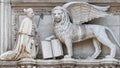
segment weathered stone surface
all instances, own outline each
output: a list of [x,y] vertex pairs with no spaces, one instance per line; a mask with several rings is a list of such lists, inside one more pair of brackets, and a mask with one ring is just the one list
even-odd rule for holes
[[[0,17],[0,22],[3,23],[9,22],[6,29],[7,29],[8,33],[4,32],[5,33],[4,36],[4,40],[6,40],[5,38],[5,34],[8,35],[8,43],[4,42],[5,44],[9,44],[8,46],[8,50],[9,50],[13,49],[15,40],[16,40],[17,31],[20,23],[23,18],[25,17],[23,11],[24,8],[32,7],[35,11],[35,22],[38,22],[39,14],[40,9],[44,9],[44,18],[43,23],[40,23],[40,38],[41,40],[45,40],[45,38],[51,35],[55,35],[54,34],[51,22],[51,9],[56,6],[61,5],[62,5],[67,2],[72,1],[74,1],[72,0],[11,0],[10,4],[9,1],[10,0],[0,0],[0,15],[4,13],[2,12],[1,11],[1,3],[6,3],[3,5],[6,5],[4,12],[5,12],[5,15]],[[36,61],[32,63],[28,65],[27,66],[26,62],[22,65],[16,61],[0,61],[0,67],[3,68],[16,68],[22,66],[20,67],[26,68],[26,67],[30,68],[34,67],[33,68],[37,67],[40,68],[63,68],[67,67],[76,68],[87,68],[85,67],[92,68],[111,68],[109,67],[115,68],[119,68],[120,66],[120,61],[115,62],[111,61],[103,60],[105,61],[97,60],[78,60],[78,59],[82,58],[83,59],[87,58],[87,57],[92,55],[94,52],[94,48],[92,42],[91,44],[92,40],[90,39],[82,42],[80,43],[82,44],[77,43],[73,45],[75,45],[73,48],[74,52],[73,57],[77,59],[78,61],[75,61],[75,63],[73,63],[69,61],[67,61],[63,63],[62,64],[61,59],[59,63],[59,60],[50,61],[46,60],[34,60]],[[120,0],[74,0],[75,1],[82,1],[87,2],[98,5],[109,5],[111,6],[109,10],[107,12],[111,13],[114,15],[108,17],[97,19],[91,22],[93,24],[103,25],[108,27],[114,32],[115,36],[119,41],[120,43]],[[109,50],[109,48],[105,47],[101,47],[103,51],[102,52],[98,58],[104,58],[105,56],[106,55],[110,53]],[[6,22],[2,21],[1,20],[3,16],[8,17],[8,18],[4,19],[6,20]],[[67,48],[63,46],[64,52],[65,50],[64,54],[67,54],[66,49]],[[2,39],[3,35],[1,32],[0,34],[0,38]],[[40,50],[40,54],[39,57],[43,56],[42,55],[42,53]],[[4,46],[3,43],[0,43],[1,45]],[[117,54],[118,58],[119,53],[119,51]],[[3,53],[3,48],[1,49]],[[12,7],[12,12],[11,10]],[[68,64],[71,63],[73,64]],[[4,1],[6,2],[3,2]],[[86,50],[88,51],[85,51]],[[67,63],[68,62],[70,63]],[[49,64],[46,64],[47,63]]]
[[[9,36],[12,36],[8,39],[11,39],[8,41],[13,42],[8,46],[10,46],[9,49],[12,49],[14,47],[14,43],[15,39],[13,39],[13,38],[17,37],[13,35],[17,33],[13,31],[19,29],[17,28],[13,28],[15,27],[19,27],[20,22],[19,24],[19,22],[24,18],[24,14],[22,10],[24,8],[31,7],[35,10],[36,14],[35,18],[35,22],[38,22],[39,14],[39,9],[41,8],[45,9],[44,23],[40,23],[41,26],[40,27],[41,31],[40,29],[40,33],[41,37],[40,35],[41,40],[44,40],[46,36],[47,37],[53,34],[54,34],[52,27],[52,25],[50,23],[51,19],[50,21],[51,18],[50,13],[49,14],[49,15],[46,13],[50,12],[53,7],[58,6],[56,5],[61,5],[68,1],[73,1],[71,0],[59,0],[61,1],[55,0],[49,0],[45,1],[41,0],[28,0],[30,1],[26,0],[11,0],[11,5],[9,6],[12,6],[12,20],[11,18],[10,23],[12,23],[12,26],[8,26],[12,29],[7,30],[10,31]],[[106,25],[104,26],[109,25],[110,25],[110,29],[112,29],[115,34],[118,39],[120,38],[118,37],[117,36],[119,36],[119,26],[118,27],[114,26],[111,25],[119,25],[119,18],[120,19],[119,15],[116,16],[115,14],[114,16],[105,18],[106,19],[101,18],[99,21],[97,18],[97,22],[95,19],[95,24]],[[101,0],[103,1],[99,0],[85,0],[83,1],[87,1],[91,3],[99,5],[103,4],[104,6],[104,4],[107,5],[111,5],[111,9],[110,7],[109,12],[116,13],[116,10],[118,15],[119,13],[119,6],[120,6],[118,1],[116,0]],[[77,49],[74,54],[78,54],[79,53],[79,49],[78,51],[79,48],[77,48]],[[92,50],[95,48],[90,48],[91,50],[90,54],[92,54]],[[113,24],[112,22],[116,21],[114,22],[117,22]],[[76,47],[81,47],[82,46],[78,46]],[[84,50],[83,53],[81,54],[84,54]],[[9,0],[4,0],[7,1]],[[80,0],[75,0],[78,1]],[[117,27],[117,31],[116,29]],[[82,47],[81,49],[83,49]],[[112,19],[114,20],[111,20]],[[104,23],[105,22],[107,23]],[[12,31],[14,32],[11,32]]]
[[[86,60],[74,60],[74,62],[70,60],[34,60],[34,62],[30,63],[31,61],[19,61],[23,64],[19,63],[20,62],[18,61],[0,61],[0,64],[1,68],[5,68],[3,67],[10,68],[15,68],[19,67],[26,68],[36,68],[34,67],[41,68],[45,68],[43,67],[48,68],[52,68],[50,67],[55,68],[67,68],[65,67],[72,68],[87,68],[85,67],[90,68],[104,68],[105,67],[110,68],[110,67],[114,68],[118,68],[120,63],[118,60],[88,60],[90,61]],[[28,64],[29,63],[31,64]]]

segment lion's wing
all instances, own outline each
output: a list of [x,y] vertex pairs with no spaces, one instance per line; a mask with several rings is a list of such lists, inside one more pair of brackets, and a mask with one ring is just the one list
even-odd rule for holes
[[104,16],[109,15],[105,12],[103,11],[105,11],[110,7],[106,6],[108,7],[101,7],[93,5],[83,2],[71,2],[64,4],[63,7],[66,8],[69,12],[71,16],[71,18],[74,24],[81,24],[92,20],[93,19],[101,17],[106,17]]

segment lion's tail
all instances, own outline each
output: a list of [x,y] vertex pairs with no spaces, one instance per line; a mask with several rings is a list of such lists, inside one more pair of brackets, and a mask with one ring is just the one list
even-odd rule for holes
[[120,44],[116,38],[114,34],[111,30],[112,29],[110,29],[107,27],[104,28],[109,31],[112,35],[114,39],[114,40],[117,44],[120,48]]

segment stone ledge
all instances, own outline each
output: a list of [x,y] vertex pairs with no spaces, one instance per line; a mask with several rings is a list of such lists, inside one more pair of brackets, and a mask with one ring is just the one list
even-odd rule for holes
[[94,2],[98,3],[96,2],[103,3],[111,3],[111,2],[115,3],[113,2],[120,3],[120,0],[11,0],[11,2],[64,2],[77,1],[90,2]]
[[26,60],[27,61],[24,60],[20,61],[22,60],[18,61],[0,61],[0,66],[5,67],[10,67],[8,66],[13,67],[17,68],[16,67],[17,65],[17,67],[21,66],[30,67],[28,66],[35,67],[33,66],[40,67],[44,67],[48,68],[46,67],[60,68],[68,67],[71,68],[69,67],[74,68],[75,68],[79,67],[77,68],[82,67],[109,67],[107,68],[112,67],[116,68],[116,66],[120,66],[120,61],[118,60],[43,60],[37,59],[39,60],[31,60],[33,61],[28,60],[30,61]]
[[0,66],[14,66],[18,65],[18,61],[0,61]]
[[[67,1],[60,1],[56,0],[50,1],[52,0],[48,1],[50,0],[42,1],[43,0],[39,1],[29,1],[31,0],[27,1],[20,1],[22,0],[16,1],[14,0],[10,2],[11,4],[11,6],[15,7],[13,6],[18,7],[24,7],[22,6],[26,7],[25,6],[29,7],[33,6],[36,7],[41,7],[39,6],[46,7],[54,7],[60,5],[62,5],[68,2],[71,2],[66,0]],[[120,1],[109,1],[101,0],[103,1],[99,0],[101,1],[97,0],[99,1],[95,0],[91,1],[93,0],[85,0],[81,2],[87,2],[93,4],[105,6],[104,5],[116,6],[120,6]],[[6,3],[6,2],[5,1],[5,3]]]
[[[16,65],[16,64],[27,64],[29,62],[30,64],[36,64],[36,65],[58,65],[58,64],[75,64],[76,65],[77,64],[77,65],[84,65],[84,64],[87,64],[87,65],[89,64],[92,65],[93,64],[94,65],[94,64],[116,64],[116,65],[120,65],[120,60],[40,60],[39,58],[38,60],[23,60],[23,61],[20,60],[19,61],[0,61],[0,65]],[[23,62],[23,63],[22,62]],[[31,63],[30,62],[31,62]]]

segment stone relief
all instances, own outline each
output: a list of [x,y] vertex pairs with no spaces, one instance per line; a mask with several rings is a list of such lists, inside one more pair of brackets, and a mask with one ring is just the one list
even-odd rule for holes
[[[63,7],[58,6],[56,7],[52,10],[52,14],[54,29],[56,35],[62,43],[65,43],[67,50],[68,54],[63,57],[66,59],[71,59],[71,58],[73,55],[73,48],[72,43],[78,42],[91,38],[93,39],[93,43],[95,48],[95,53],[90,57],[87,58],[89,59],[93,59],[97,58],[97,57],[100,53],[101,51],[99,43],[101,43],[106,46],[110,48],[110,55],[107,55],[105,59],[114,59],[116,52],[116,47],[119,46],[120,48],[120,46],[113,33],[110,29],[104,26],[96,25],[87,24],[89,25],[82,24],[84,23],[92,20],[93,19],[106,16],[107,15],[108,15],[105,11],[106,11],[108,7],[104,8],[100,7],[97,7],[87,3],[81,2],[71,2],[69,3],[68,3],[62,6]],[[105,32],[108,31],[110,32],[112,37],[113,37],[115,41],[114,41],[115,43],[114,44],[112,40],[108,38],[108,34]]]
[[[92,56],[88,56],[87,59],[96,59],[102,51],[100,45],[101,47],[101,43],[106,46],[110,48],[110,55],[106,56],[106,59],[114,59],[116,52],[116,46],[120,46],[118,42],[114,36],[113,32],[108,28],[104,26],[88,24],[83,24],[86,22],[88,22],[96,18],[104,17],[108,15],[110,15],[105,12],[109,7],[110,6],[102,7],[97,6],[82,2],[72,2],[65,4],[61,7],[59,6],[55,7],[52,11],[52,22],[54,30],[56,37],[54,36],[46,37],[44,41],[39,40],[41,48],[42,48],[43,59],[49,58],[53,58],[57,57],[62,56],[64,52],[62,48],[62,44],[59,42],[65,43],[68,55],[66,55],[65,54],[64,59],[72,59],[73,53],[73,47],[72,43],[80,42],[85,40],[88,39],[92,38],[92,42],[94,47],[95,47],[95,51],[93,55]],[[33,26],[31,26],[35,24],[31,18],[33,17],[32,14],[34,14],[32,9],[30,8],[23,11],[28,14],[27,15],[27,17],[23,19],[23,20],[19,29],[18,38],[17,37],[16,42],[15,48],[13,51],[9,51],[0,55],[0,59],[3,60],[18,60],[22,58],[35,58],[36,54],[36,52],[34,44],[34,37],[33,39],[34,34]],[[105,32],[108,31],[112,34],[111,35],[115,41],[114,41],[115,43],[108,38],[108,34]],[[22,13],[19,13],[24,15],[22,12],[22,10],[19,11]],[[18,17],[18,16],[19,15],[15,16]],[[33,34],[31,34],[32,32]],[[24,24],[25,23],[27,24]],[[26,27],[27,26],[29,27]],[[22,31],[24,32],[21,32]]]
[[26,18],[23,19],[19,29],[18,34],[19,34],[15,45],[15,48],[11,51],[6,52],[0,55],[0,60],[18,60],[24,58],[31,58],[31,59],[36,57],[36,53],[34,40],[35,32],[34,34],[35,30],[35,24],[32,19],[34,15],[33,9],[31,8],[27,8],[29,9],[24,9],[24,11],[26,14]]
[[[53,30],[54,27],[53,26],[51,23],[51,9],[52,9],[56,6],[61,5],[67,10],[68,14],[70,17],[69,18],[73,24],[73,25],[80,26],[81,30],[82,30],[81,33],[87,33],[85,32],[90,30],[86,30],[86,26],[91,25],[95,25],[95,24],[104,26],[112,30],[112,31],[116,37],[116,39],[120,41],[120,3],[117,1],[113,1],[115,0],[110,1],[102,0],[104,1],[98,0],[99,1],[94,0],[90,1],[92,0],[86,1],[88,0],[81,0],[83,1],[91,3],[89,6],[91,5],[93,7],[97,9],[99,14],[97,14],[98,16],[101,12],[98,11],[101,11],[106,14],[106,12],[103,12],[107,10],[107,13],[112,13],[113,15],[103,17],[94,19],[91,21],[89,20],[90,21],[84,23],[84,19],[88,20],[87,19],[91,14],[86,14],[88,9],[87,9],[83,8],[88,6],[79,5],[79,3],[77,0],[78,4],[74,2],[75,3],[71,2],[64,5],[63,4],[70,1],[71,0],[63,0],[59,1],[57,0],[57,2],[54,0],[53,1],[49,0],[45,1],[46,0],[41,1],[35,0],[24,0],[24,2],[21,0],[1,0],[0,5],[0,20],[1,30],[0,28],[1,34],[0,35],[1,40],[0,44],[1,44],[0,48],[1,54],[6,51],[6,47],[9,54],[5,54],[9,57],[11,57],[11,54],[14,56],[12,51],[10,54],[10,51],[9,50],[15,51],[18,38],[21,39],[17,36],[21,36],[18,34],[19,28],[21,25],[22,21],[26,18],[26,13],[22,10],[25,8],[29,8],[29,7],[33,8],[35,15],[33,20],[35,24],[36,23],[39,22],[38,20],[41,9],[44,9],[44,18],[42,22],[41,20],[39,24],[40,26],[38,30],[40,33],[39,37],[35,37],[35,38],[39,42],[35,42],[35,40],[34,41],[35,44],[39,45],[38,49],[40,47],[39,51],[35,50],[40,54],[38,55],[37,53],[35,60],[32,58],[33,59],[27,58],[20,58],[23,60],[16,59],[18,61],[13,61],[14,59],[8,59],[12,61],[2,61],[0,60],[0,68],[119,68],[120,66],[120,50],[119,46],[116,46],[118,50],[117,49],[115,58],[118,60],[113,60],[113,58],[103,59],[105,56],[110,54],[111,49],[103,44],[97,39],[95,38],[87,39],[74,43],[72,43],[72,45],[73,51],[72,49],[73,54],[72,58],[74,58],[74,60],[70,58],[70,60],[64,60],[63,57],[68,53],[66,49],[67,49],[64,43],[61,44],[60,39],[55,36],[50,36],[55,34]],[[106,30],[107,35],[110,41],[111,41],[115,44],[116,44],[115,41],[111,35],[111,33]],[[6,56],[2,56],[5,58],[3,60],[8,60]],[[84,12],[85,12],[86,15],[82,15],[80,14]],[[103,7],[95,6],[95,4],[98,5],[103,6]],[[109,6],[104,7],[106,5],[110,5],[110,9]],[[83,18],[81,23],[81,18]],[[22,54],[24,53],[20,53],[19,55]],[[84,38],[83,36],[82,40]],[[33,2],[36,1],[38,2]],[[78,9],[81,8],[80,10]],[[40,36],[40,41],[39,39]],[[15,45],[13,44],[16,43]],[[7,48],[6,46],[7,44]],[[50,52],[51,50],[51,54]]]
[[[48,37],[44,40],[46,41],[41,41],[42,50],[43,54],[43,58],[46,59],[47,58],[51,58],[55,59],[56,57],[63,56],[63,51],[62,46],[58,38],[57,40],[56,37],[53,35]],[[56,47],[56,45],[57,45],[57,46]]]

